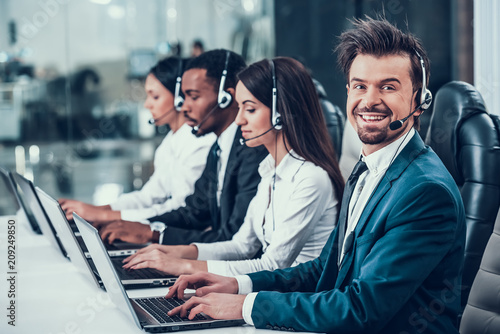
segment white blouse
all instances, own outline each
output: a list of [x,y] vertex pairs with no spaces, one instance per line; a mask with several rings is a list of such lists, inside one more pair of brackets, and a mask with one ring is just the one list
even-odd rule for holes
[[170,131],[156,150],[154,161],[154,172],[149,179],[140,190],[121,195],[111,206],[112,210],[121,211],[121,219],[131,221],[143,221],[149,218],[177,209],[185,204],[185,198],[194,192],[194,185],[203,172],[210,147],[212,146],[216,138],[215,134],[208,134],[199,138],[192,134],[189,126],[185,123],[174,133]]
[[[337,222],[337,212],[338,200],[335,196],[334,189],[327,172],[310,162],[305,161],[291,150],[276,168],[274,160],[270,154],[260,163],[259,172],[262,178],[255,197],[250,202],[244,222],[232,240],[207,244],[195,243],[198,248],[198,260],[207,260],[209,272],[227,276],[240,275],[265,270],[272,270],[294,266],[318,257]],[[262,245],[263,256],[258,259],[252,259]]]

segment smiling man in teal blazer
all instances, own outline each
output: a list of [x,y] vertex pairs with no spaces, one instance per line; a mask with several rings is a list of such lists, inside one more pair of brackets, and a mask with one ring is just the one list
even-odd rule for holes
[[421,44],[412,35],[403,33],[386,20],[355,20],[353,29],[342,34],[337,48],[339,63],[347,77],[347,115],[363,144],[360,160],[346,186],[338,224],[319,258],[292,268],[229,278],[206,274],[181,277],[166,297],[183,296],[184,287],[197,288],[197,295],[172,312],[184,315],[191,308],[190,318],[200,312],[222,319],[244,318],[246,322],[260,328],[337,333],[457,333],[458,317],[460,311],[460,290],[465,234],[464,210],[459,192],[452,178],[435,153],[425,145],[414,127],[418,127],[418,116],[431,104],[432,96],[426,88],[430,63]]

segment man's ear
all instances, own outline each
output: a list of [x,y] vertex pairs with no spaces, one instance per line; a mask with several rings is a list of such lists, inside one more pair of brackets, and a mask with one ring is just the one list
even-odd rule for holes
[[235,100],[235,88],[227,88],[226,90],[230,95],[231,93],[231,95],[233,99],[233,103]]
[[349,95],[350,89],[349,84],[346,84],[347,94],[348,95]]
[[[413,111],[420,103],[417,99],[418,92],[422,90],[421,89],[414,92],[412,98],[412,106],[411,110]],[[414,116],[419,116],[424,112],[420,109],[414,113]]]

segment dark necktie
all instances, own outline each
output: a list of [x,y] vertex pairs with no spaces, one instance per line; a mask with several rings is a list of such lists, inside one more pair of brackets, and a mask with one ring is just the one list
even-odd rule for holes
[[[342,199],[342,203],[338,222],[339,226],[338,243],[338,265],[340,269],[342,250],[346,231],[347,227],[349,204],[351,198],[355,188],[357,182],[360,175],[368,169],[367,164],[360,159],[353,169],[353,171],[347,181],[344,191]],[[344,251],[344,255],[348,252],[352,245],[353,240],[346,240],[346,246]],[[353,238],[353,234],[349,234],[348,239]]]
[[218,219],[219,211],[217,201],[218,179],[219,178],[218,167],[219,158],[220,152],[220,148],[216,140],[210,151],[210,170],[213,175],[213,183],[212,192],[213,193],[209,194],[212,198],[210,209],[211,216],[212,220],[212,228],[217,230],[218,226]]

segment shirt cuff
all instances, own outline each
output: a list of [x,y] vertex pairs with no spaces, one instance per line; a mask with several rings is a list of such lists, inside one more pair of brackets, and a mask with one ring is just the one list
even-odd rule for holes
[[111,210],[116,211],[120,211],[124,208],[118,203],[113,203],[109,204],[109,205],[111,209]]
[[150,222],[145,218],[143,214],[140,214],[138,210],[129,209],[126,209],[122,210],[117,210],[120,211],[121,219],[127,221],[139,222],[143,224],[149,224]]
[[253,290],[253,284],[250,277],[247,275],[239,275],[234,277],[237,281],[238,285],[238,294],[242,295],[246,294],[250,294]]
[[215,274],[225,276],[233,276],[228,269],[228,261],[207,260],[207,272]]
[[164,229],[160,234],[159,240],[158,244],[162,245],[163,244],[163,240],[166,230],[168,227],[166,224]]
[[251,293],[246,296],[246,297],[243,304],[242,311],[242,315],[245,322],[250,325],[254,326],[254,324],[253,320],[251,316],[254,303],[257,293]]
[[214,247],[210,245],[212,244],[200,243],[191,243],[191,244],[196,246],[198,250],[198,255],[197,260],[202,261],[206,261],[214,258],[212,255],[211,248],[213,248]]

